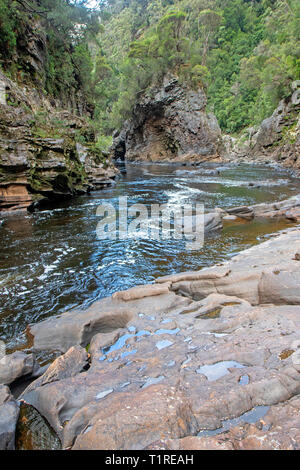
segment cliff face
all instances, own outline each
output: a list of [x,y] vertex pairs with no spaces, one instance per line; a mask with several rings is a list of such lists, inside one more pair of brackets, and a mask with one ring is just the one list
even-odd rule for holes
[[35,88],[21,87],[0,73],[0,211],[24,210],[44,201],[65,198],[99,188],[111,183],[117,172],[113,165],[97,151],[94,142],[93,130],[88,126],[85,119],[68,111],[53,107],[53,103]]
[[266,119],[256,128],[251,128],[238,139],[234,139],[227,136],[224,139],[227,149],[227,154],[229,159],[233,157],[244,158],[272,160],[300,172],[300,118],[299,114],[300,108],[300,80],[293,82],[290,96],[280,102],[278,106],[270,117]]
[[130,160],[169,161],[202,161],[219,159],[220,153],[221,132],[214,114],[205,112],[207,102],[205,94],[202,89],[192,90],[186,85],[181,85],[176,77],[165,78],[162,87],[153,87],[137,101],[133,110],[132,118],[126,122],[120,134],[115,137],[113,149],[113,157]]
[[282,100],[270,118],[265,119],[261,124],[257,133],[253,135],[251,141],[253,148],[253,154],[258,155],[263,154],[271,156],[275,160],[281,163],[285,166],[300,170],[300,82],[300,80],[293,82],[292,86],[293,92],[286,100]]

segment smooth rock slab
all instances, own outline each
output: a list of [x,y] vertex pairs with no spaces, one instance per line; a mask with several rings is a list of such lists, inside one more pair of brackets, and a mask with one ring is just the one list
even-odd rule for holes
[[[136,294],[134,294],[136,300],[121,300],[112,297],[106,298],[94,303],[87,310],[74,310],[65,313],[59,316],[52,317],[40,323],[29,325],[27,329],[27,333],[32,342],[34,350],[57,350],[65,353],[69,348],[75,345],[86,347],[94,336],[99,333],[110,333],[118,329],[123,328],[141,313],[148,314],[152,314],[156,312],[167,312],[171,310],[190,303],[190,300],[178,296],[173,293],[168,291],[168,293],[157,295],[150,293],[149,297],[136,298]],[[159,290],[160,286],[153,285],[154,291]],[[162,290],[165,292],[165,285]]]
[[[259,245],[251,248],[234,257],[230,261],[219,267],[206,268],[198,272],[192,273],[188,272],[158,279],[157,282],[168,281],[172,283],[171,290],[197,300],[201,300],[213,293],[223,294],[229,296],[236,296],[249,302],[253,305],[268,302],[276,304],[299,304],[299,273],[299,264],[295,258],[295,254],[300,248],[300,229],[295,229],[282,234]],[[265,273],[269,274],[270,270],[283,273],[277,279],[276,275],[267,277]],[[282,282],[280,287],[280,277]]]

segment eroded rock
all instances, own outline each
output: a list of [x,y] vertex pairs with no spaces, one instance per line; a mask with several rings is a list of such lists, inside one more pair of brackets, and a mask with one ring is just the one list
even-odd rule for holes
[[60,356],[47,368],[46,372],[37,379],[30,384],[23,393],[24,395],[32,391],[37,388],[49,383],[55,382],[67,378],[72,377],[83,371],[87,367],[88,363],[88,354],[86,350],[80,346],[77,345],[70,348],[64,355]]
[[[232,260],[219,267],[206,268],[196,273],[183,273],[178,275],[162,278],[166,282],[172,282],[171,290],[193,298],[195,300],[200,300],[212,293],[218,293],[241,298],[246,300],[253,305],[261,304],[263,299],[269,302],[282,304],[287,303],[294,304],[299,302],[297,291],[298,281],[298,273],[299,267],[297,262],[294,258],[295,251],[299,245],[299,230],[292,230],[273,239],[251,248],[232,258]],[[284,276],[289,276],[289,280],[286,287],[281,286],[281,291],[284,290],[285,294],[284,298],[280,300],[275,291],[275,283],[273,289],[261,280],[263,275],[265,280],[268,275],[262,273],[268,273],[270,269],[276,272],[286,271],[291,273]],[[160,278],[156,282],[161,282]],[[279,275],[275,273],[274,276]]]
[[[280,272],[297,273],[299,262],[293,258],[300,242],[300,229],[293,229],[262,244],[245,251],[224,265],[162,278],[157,286],[169,286],[179,293],[179,285],[193,299],[185,298],[172,292],[146,297],[127,300],[108,298],[96,303],[85,312],[69,312],[48,322],[33,327],[34,341],[41,346],[45,338],[46,324],[52,337],[66,326],[82,322],[80,328],[93,317],[94,324],[90,323],[90,334],[94,333],[90,346],[91,364],[88,370],[50,382],[25,392],[23,399],[38,410],[49,422],[61,440],[64,448],[83,449],[123,449],[164,448],[168,449],[245,448],[296,448],[299,442],[298,428],[294,425],[292,433],[287,428],[281,429],[275,413],[287,405],[288,423],[292,424],[300,409],[297,399],[300,393],[300,310],[295,283],[297,278],[284,277],[280,281]],[[122,328],[116,320],[122,312],[131,313]],[[263,427],[271,415],[275,431]],[[97,321],[106,317],[106,327],[99,331]],[[264,409],[263,418],[257,417],[253,411]],[[265,277],[271,273],[272,265],[277,273],[273,273],[267,283]],[[251,421],[243,423],[243,416],[254,416]],[[270,285],[278,275],[279,285]],[[82,333],[72,337],[82,340]],[[203,433],[212,433],[211,437],[203,437]],[[267,297],[276,288],[272,299]],[[222,431],[226,424],[226,438]],[[58,340],[62,343],[65,333]],[[274,266],[275,253],[277,266]]]
[[[99,162],[99,155],[92,149],[93,145],[78,146],[76,142],[78,132],[82,135],[88,143],[92,144],[94,136],[83,117],[75,114],[80,110],[76,101],[80,96],[74,96],[74,102],[66,101],[74,110],[59,110],[65,103],[56,103],[45,96],[35,88],[22,88],[0,72],[0,81],[10,99],[1,101],[0,107],[0,210],[4,213],[32,210],[50,201],[69,198],[74,195],[85,193],[90,190],[102,188],[112,183],[118,172],[107,156]],[[53,128],[55,122],[62,122],[61,126]],[[42,122],[39,121],[39,114],[44,116]]]
[[[167,312],[172,309],[188,303],[188,300],[176,295],[172,292],[158,295],[152,295],[153,291],[151,290],[150,297],[137,298],[134,300],[120,300],[117,298],[106,298],[94,303],[88,310],[74,310],[67,312],[60,316],[52,317],[40,323],[29,325],[27,332],[30,337],[33,341],[33,348],[36,350],[56,350],[64,352],[72,346],[77,344],[86,347],[97,333],[109,333],[119,328],[124,328],[135,317],[141,312],[155,313],[161,311]],[[141,295],[142,289],[138,289],[138,295]],[[166,292],[166,288],[164,285],[161,291]],[[154,287],[156,294],[159,289]],[[137,294],[133,294],[134,299]],[[144,295],[146,291],[142,290]],[[131,292],[127,295],[131,296]],[[126,295],[122,293],[121,296]]]
[[12,354],[6,355],[0,360],[0,384],[8,385],[12,383],[17,379],[24,376],[32,374],[35,366],[34,358],[32,354],[26,354],[21,351],[17,351]]
[[17,422],[19,415],[19,407],[17,403],[11,394],[8,387],[0,384],[0,450],[15,450],[15,434]]
[[221,133],[216,117],[211,113],[207,113],[206,108],[207,99],[202,89],[194,90],[180,83],[176,77],[166,77],[160,87],[153,87],[148,93],[143,95],[135,105],[133,112],[132,119],[126,122],[122,131],[115,139],[112,151],[115,158],[131,160],[169,161],[202,161],[220,159],[220,149]]

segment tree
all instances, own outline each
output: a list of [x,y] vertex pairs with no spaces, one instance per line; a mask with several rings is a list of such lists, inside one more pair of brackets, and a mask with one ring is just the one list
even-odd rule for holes
[[221,14],[208,9],[200,12],[198,19],[198,29],[203,32],[204,36],[203,50],[202,59],[202,65],[205,66],[210,43],[213,39],[213,35],[222,22],[222,16]]
[[177,10],[173,10],[166,14],[159,22],[157,28],[157,33],[159,41],[159,47],[161,52],[161,56],[172,53],[175,53],[174,58],[176,63],[180,63],[181,61],[180,53],[182,52],[182,33],[183,25],[186,15],[183,11]]

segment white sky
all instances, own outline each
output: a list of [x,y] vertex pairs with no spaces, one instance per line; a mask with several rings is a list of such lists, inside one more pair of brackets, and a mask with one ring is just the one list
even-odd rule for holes
[[87,4],[87,6],[91,7],[89,8],[94,8],[98,6],[98,4],[97,0],[89,0]]

